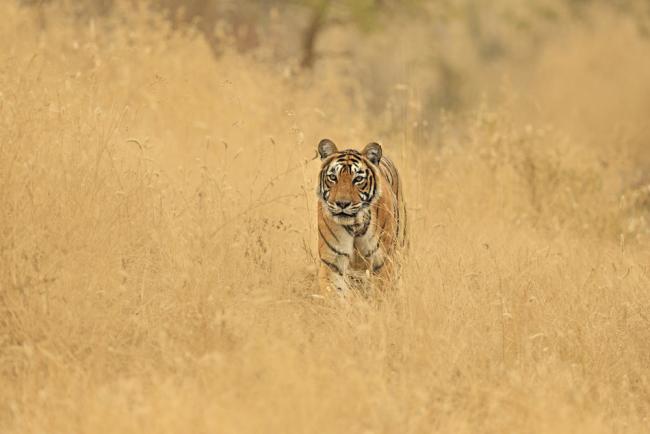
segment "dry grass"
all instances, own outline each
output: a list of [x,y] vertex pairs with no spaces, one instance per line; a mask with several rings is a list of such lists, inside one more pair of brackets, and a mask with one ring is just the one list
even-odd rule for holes
[[[403,432],[569,433],[646,432],[650,424],[650,277],[643,231],[628,222],[648,209],[638,200],[620,211],[617,195],[607,188],[617,170],[632,169],[622,159],[615,168],[603,168],[598,147],[549,127],[528,126],[512,118],[516,108],[480,109],[468,116],[443,121],[428,146],[411,118],[417,110],[406,95],[401,106],[402,128],[377,136],[378,123],[347,97],[350,83],[284,77],[276,68],[229,53],[215,61],[201,40],[146,26],[154,17],[134,14],[107,38],[94,24],[77,30],[52,9],[48,28],[41,33],[28,11],[3,3],[0,42],[0,429],[2,433]],[[323,136],[358,145],[379,138],[405,175],[411,221],[411,253],[400,288],[381,300],[357,300],[347,305],[315,297],[315,144]]]

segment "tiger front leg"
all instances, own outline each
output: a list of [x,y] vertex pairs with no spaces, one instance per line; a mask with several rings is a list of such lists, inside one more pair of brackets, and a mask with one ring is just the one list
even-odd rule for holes
[[328,220],[324,217],[319,221],[319,257],[320,261],[319,272],[319,284],[320,288],[323,293],[334,292],[343,295],[347,295],[350,291],[350,285],[348,273],[353,249],[353,237],[341,227]]
[[367,257],[368,270],[372,277],[372,281],[375,287],[381,292],[393,289],[396,283],[398,271],[398,259],[395,254],[395,252],[387,253],[383,247],[380,247],[371,255]]
[[340,266],[336,264],[323,259],[322,258],[319,270],[319,284],[320,288],[323,293],[329,293],[333,292],[342,295],[347,295],[350,290],[349,282]]

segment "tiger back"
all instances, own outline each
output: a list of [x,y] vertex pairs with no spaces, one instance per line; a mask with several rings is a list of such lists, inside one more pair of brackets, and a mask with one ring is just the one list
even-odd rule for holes
[[318,150],[322,163],[317,194],[319,198],[318,215],[319,250],[319,284],[323,291],[335,291],[345,294],[358,282],[374,281],[384,288],[392,286],[398,277],[402,252],[406,242],[407,216],[399,172],[391,160],[383,154],[381,146],[376,143],[370,143],[361,151],[350,149],[339,151],[331,140],[325,139],[318,144]]

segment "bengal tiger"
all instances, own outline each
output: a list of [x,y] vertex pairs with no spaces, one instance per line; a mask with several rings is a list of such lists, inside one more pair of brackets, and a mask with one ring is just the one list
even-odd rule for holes
[[319,284],[322,291],[336,291],[347,295],[355,282],[365,281],[367,276],[372,276],[384,288],[392,284],[397,276],[399,261],[399,253],[406,243],[406,212],[399,173],[390,159],[382,155],[382,147],[377,143],[370,143],[360,152],[354,149],[338,150],[336,145],[330,139],[322,139],[318,145],[318,153],[322,162],[317,193],[319,198],[318,215],[319,250],[320,265],[319,270]]

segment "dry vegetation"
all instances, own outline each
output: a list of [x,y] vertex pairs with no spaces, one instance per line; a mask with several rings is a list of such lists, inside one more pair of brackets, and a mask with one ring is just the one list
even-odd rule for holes
[[[630,189],[649,160],[650,70],[649,45],[625,19],[605,10],[589,25],[563,27],[535,61],[503,63],[500,70],[479,68],[468,85],[489,95],[461,114],[433,114],[422,107],[422,75],[397,74],[382,110],[367,107],[367,83],[339,70],[339,59],[304,75],[265,60],[226,51],[219,58],[196,32],[172,32],[165,21],[144,9],[75,25],[63,9],[45,8],[45,28],[32,9],[2,2],[0,38],[0,433],[257,433],[261,432],[642,433],[650,428],[650,274],[647,244],[648,188]],[[405,176],[411,227],[411,252],[400,287],[386,297],[354,300],[345,305],[315,295],[315,144],[324,136],[357,146],[380,139]],[[366,59],[391,36],[368,35]],[[497,103],[489,97],[504,87],[498,76],[508,70],[506,95]],[[400,26],[386,30],[399,40]]]

